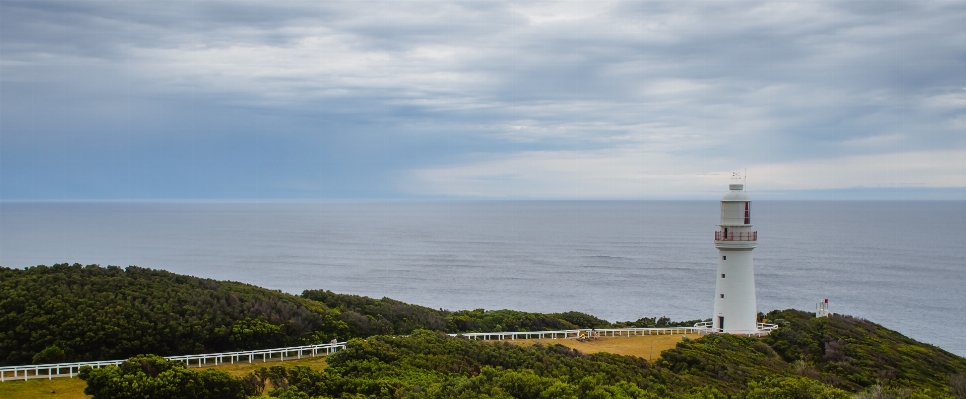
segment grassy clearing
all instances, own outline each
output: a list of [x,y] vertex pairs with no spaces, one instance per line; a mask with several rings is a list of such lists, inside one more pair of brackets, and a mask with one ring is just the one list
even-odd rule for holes
[[76,377],[74,378],[57,378],[50,380],[42,379],[23,381],[8,381],[0,383],[0,398],[15,398],[32,399],[36,398],[53,399],[85,399],[91,397],[82,393],[86,386],[85,382]]
[[262,367],[269,367],[275,365],[284,365],[285,367],[302,366],[306,366],[320,370],[326,367],[325,357],[320,356],[318,357],[312,357],[296,360],[287,360],[283,362],[275,361],[270,361],[266,362],[256,361],[250,364],[248,363],[224,364],[216,366],[208,366],[200,368],[215,368],[226,371],[234,376],[239,377],[245,376],[250,372]]
[[[551,344],[558,344],[587,353],[607,352],[615,354],[637,356],[652,361],[658,358],[663,350],[674,348],[677,343],[682,341],[684,335],[647,335],[645,336],[617,337],[602,337],[596,340],[584,342],[580,342],[575,339],[543,339],[496,341],[492,342],[506,342],[518,345],[532,345],[536,343]],[[689,338],[697,338],[696,335]]]
[[[35,399],[86,399],[92,397],[82,393],[87,384],[75,376],[75,378],[34,379],[26,381],[9,381],[0,383],[0,398]],[[215,368],[226,371],[234,376],[243,376],[261,367],[267,367],[275,365],[283,365],[287,367],[298,366],[307,366],[317,370],[326,367],[325,358],[320,356],[281,362],[277,360],[265,362],[257,361],[250,363],[223,364],[216,366],[207,366],[201,368]]]

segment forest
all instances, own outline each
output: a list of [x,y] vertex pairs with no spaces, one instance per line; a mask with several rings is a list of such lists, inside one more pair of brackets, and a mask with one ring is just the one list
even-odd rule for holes
[[[848,316],[818,318],[798,310],[773,311],[764,316],[781,327],[762,339],[715,333],[683,340],[654,361],[606,353],[584,353],[551,343],[523,346],[450,337],[445,332],[681,324],[662,318],[645,318],[632,322],[612,323],[581,313],[538,314],[505,310],[438,311],[385,298],[376,299],[311,289],[298,296],[238,283],[195,278],[157,270],[60,264],[22,269],[0,269],[0,356],[6,364],[115,358],[130,358],[122,366],[83,370],[81,375],[94,398],[242,398],[264,396],[287,398],[905,398],[966,398],[966,360],[932,345],[920,343],[870,321]],[[327,358],[325,369],[274,365],[237,377],[216,369],[190,369],[157,356],[219,350],[244,349],[308,342],[325,342],[332,337],[348,340],[347,349]]]
[[[520,331],[604,327],[616,325],[579,312],[547,314],[502,310],[445,311],[416,306],[387,298],[379,299],[309,289],[299,296],[241,283],[200,278],[133,266],[126,267],[70,264],[57,264],[23,269],[0,268],[0,365],[12,365],[121,359],[148,353],[162,356],[269,348],[343,340],[382,334],[408,334],[417,329],[449,332]],[[617,325],[644,326],[673,324],[666,318],[655,319],[646,318]]]
[[348,338],[348,327],[339,317],[339,313],[318,302],[245,284],[197,278],[146,268],[67,264],[20,269],[0,268],[0,364],[7,365],[56,362],[122,359],[141,354],[173,355],[265,347],[275,347],[306,342],[326,342],[336,336]]

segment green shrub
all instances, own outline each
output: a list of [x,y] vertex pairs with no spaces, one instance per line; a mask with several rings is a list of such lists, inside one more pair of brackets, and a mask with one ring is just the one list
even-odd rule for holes
[[65,351],[56,345],[52,345],[47,347],[33,356],[32,360],[34,364],[44,364],[64,362],[65,358]]
[[852,397],[850,393],[821,383],[817,381],[806,378],[798,377],[786,377],[784,378],[771,378],[758,382],[753,381],[748,384],[748,391],[742,395],[744,399],[848,399]]
[[169,360],[153,355],[131,357],[120,365],[94,369],[88,366],[82,367],[78,377],[87,382],[84,394],[93,395],[93,399],[156,399],[179,398],[214,399],[244,399],[249,395],[254,395],[255,391],[247,391],[242,381],[221,370],[209,369],[199,372],[186,369],[183,363]]

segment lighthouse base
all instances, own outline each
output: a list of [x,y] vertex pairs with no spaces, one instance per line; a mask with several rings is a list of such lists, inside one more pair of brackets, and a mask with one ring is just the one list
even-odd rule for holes
[[762,323],[757,323],[756,329],[746,330],[732,330],[716,328],[717,323],[710,321],[697,323],[693,326],[699,329],[699,334],[705,334],[722,333],[746,336],[755,336],[760,337],[768,334],[779,326],[774,324]]

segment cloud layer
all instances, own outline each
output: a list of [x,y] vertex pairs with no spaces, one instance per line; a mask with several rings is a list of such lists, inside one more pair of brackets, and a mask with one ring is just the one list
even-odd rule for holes
[[761,190],[815,190],[857,187],[966,188],[966,14],[966,5],[959,2],[311,2],[25,2],[0,1],[0,199],[140,198],[314,198],[459,197],[510,198],[704,198],[720,191],[731,171],[747,168],[754,187]]

